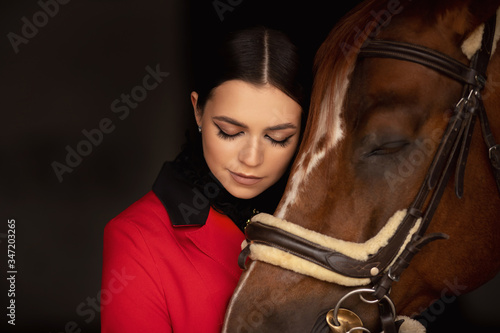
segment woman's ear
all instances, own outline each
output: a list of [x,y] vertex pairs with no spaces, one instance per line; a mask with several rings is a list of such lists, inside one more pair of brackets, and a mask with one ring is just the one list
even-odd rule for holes
[[198,100],[198,93],[194,91],[192,92],[191,93],[191,100],[193,108],[196,121],[198,126],[201,126],[202,113],[201,109],[199,109],[197,104]]

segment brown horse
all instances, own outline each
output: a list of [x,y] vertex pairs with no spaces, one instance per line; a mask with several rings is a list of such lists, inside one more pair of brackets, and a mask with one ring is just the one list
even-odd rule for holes
[[[424,63],[417,63],[407,58],[397,60],[397,55],[379,56],[364,49],[370,40],[387,40],[422,46],[469,66],[471,56],[481,45],[481,25],[496,14],[500,1],[394,0],[371,0],[360,4],[337,24],[319,49],[315,62],[315,77],[307,128],[284,195],[274,216],[256,216],[258,221],[268,220],[262,238],[276,228],[292,235],[288,243],[302,240],[306,247],[316,244],[338,262],[366,263],[362,274],[345,274],[350,269],[327,269],[303,259],[299,249],[281,251],[287,246],[261,247],[249,236],[251,258],[228,307],[224,332],[311,332],[342,299],[341,308],[347,308],[359,316],[365,328],[354,330],[378,332],[382,329],[378,307],[367,302],[375,296],[343,297],[360,287],[372,288],[381,274],[387,276],[388,266],[380,267],[370,262],[380,249],[386,249],[407,220],[412,220],[396,250],[397,254],[412,252],[407,261],[422,247],[405,270],[375,298],[382,299],[386,296],[393,300],[397,315],[413,316],[423,311],[436,299],[453,297],[473,290],[490,280],[500,270],[500,198],[489,156],[495,147],[489,150],[482,137],[481,125],[472,123],[469,152],[462,186],[463,169],[453,166],[464,162],[461,156],[450,159],[453,177],[443,179],[443,191],[430,221],[426,222],[419,209],[410,209],[421,191],[437,192],[435,169],[443,170],[443,162],[432,162],[439,153],[448,149],[439,143],[455,131],[450,129],[465,95],[478,95],[478,90],[466,83]],[[493,136],[500,140],[500,54],[496,52],[489,61],[482,98]],[[431,195],[418,198],[423,212],[434,209]],[[436,235],[430,238],[414,237],[425,222],[426,235]],[[423,243],[442,236],[443,232],[449,239]],[[390,266],[398,262],[394,256],[389,258]],[[458,146],[458,150],[469,139],[465,136]],[[404,252],[419,239],[424,241]],[[333,326],[339,324],[335,316]]]

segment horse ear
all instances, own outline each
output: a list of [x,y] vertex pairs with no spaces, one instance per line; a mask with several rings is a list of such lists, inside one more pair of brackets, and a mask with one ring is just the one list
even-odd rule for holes
[[496,13],[500,6],[500,0],[483,0],[481,1],[470,1],[469,6],[469,11],[471,15],[471,19],[467,29],[466,34],[465,32],[466,37],[475,30],[478,26],[486,21],[490,18]]

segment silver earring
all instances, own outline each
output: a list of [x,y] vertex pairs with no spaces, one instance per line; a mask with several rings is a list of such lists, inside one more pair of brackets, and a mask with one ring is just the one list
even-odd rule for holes
[[202,130],[201,126],[198,126],[198,130],[200,134],[202,131]]

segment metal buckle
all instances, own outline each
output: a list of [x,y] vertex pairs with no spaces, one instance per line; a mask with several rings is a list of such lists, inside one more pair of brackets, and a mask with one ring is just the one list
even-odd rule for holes
[[482,90],[486,84],[487,80],[485,79],[487,78],[482,75],[475,75],[475,79],[478,85],[479,90]]
[[390,269],[389,268],[388,274],[387,274],[390,279],[394,282],[398,282],[400,279],[400,277],[398,276],[393,275],[392,269],[392,265]]
[[497,170],[500,170],[500,144],[497,144],[489,148],[489,157],[492,167]]
[[489,148],[489,158],[492,159],[493,153],[493,151],[498,149],[500,148],[500,144],[498,144]]

